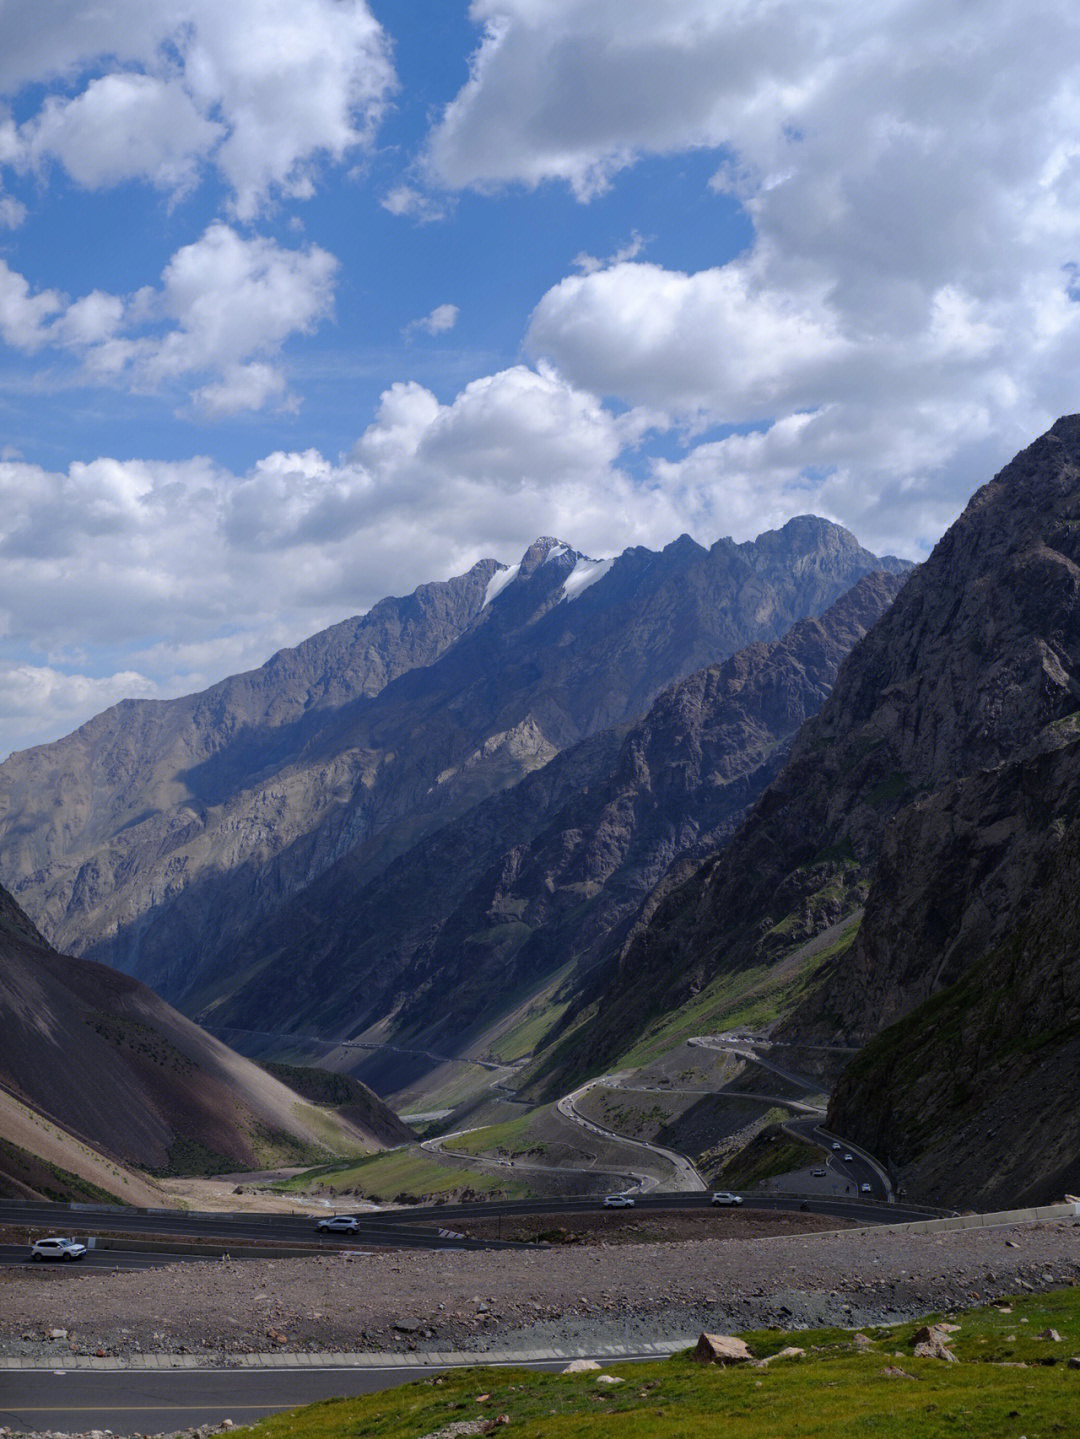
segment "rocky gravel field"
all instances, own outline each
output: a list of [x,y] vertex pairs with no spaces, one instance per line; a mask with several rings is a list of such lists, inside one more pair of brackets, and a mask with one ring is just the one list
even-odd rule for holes
[[732,1208],[698,1210],[677,1208],[662,1210],[647,1208],[635,1212],[599,1210],[569,1214],[562,1212],[482,1220],[470,1219],[464,1226],[470,1237],[531,1242],[539,1240],[553,1244],[633,1244],[724,1238],[747,1239],[827,1231],[855,1227],[854,1223],[820,1214]]
[[686,1336],[767,1326],[857,1325],[888,1322],[999,1296],[1080,1282],[1080,1220],[928,1235],[855,1231],[750,1240],[719,1239],[637,1245],[560,1246],[534,1252],[384,1252],[370,1255],[176,1265],[151,1271],[48,1270],[11,1268],[0,1271],[0,1354],[48,1358],[69,1350],[80,1354],[199,1353],[226,1363],[232,1354],[273,1351],[485,1350],[497,1347],[569,1346]]

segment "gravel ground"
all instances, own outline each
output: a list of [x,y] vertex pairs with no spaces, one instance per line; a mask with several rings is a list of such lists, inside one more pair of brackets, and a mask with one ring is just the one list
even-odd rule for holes
[[227,1363],[229,1354],[282,1350],[400,1351],[422,1349],[483,1351],[494,1347],[581,1346],[646,1338],[694,1338],[701,1330],[724,1331],[768,1326],[857,1325],[895,1321],[1007,1294],[1080,1282],[1080,1221],[1069,1221],[919,1236],[858,1231],[753,1240],[703,1240],[657,1244],[556,1247],[532,1253],[395,1252],[361,1256],[193,1264],[124,1273],[9,1268],[0,1271],[0,1353],[46,1358],[66,1349],[86,1354],[201,1353]]
[[724,1238],[752,1239],[772,1236],[834,1231],[838,1228],[854,1228],[856,1224],[825,1215],[732,1208],[697,1210],[686,1209],[619,1211],[596,1210],[577,1213],[530,1214],[521,1218],[485,1219],[462,1222],[470,1237],[531,1242],[540,1238],[551,1243],[591,1243],[634,1244]]

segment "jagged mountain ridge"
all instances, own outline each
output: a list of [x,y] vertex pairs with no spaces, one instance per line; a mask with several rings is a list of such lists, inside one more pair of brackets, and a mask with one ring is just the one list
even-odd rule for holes
[[[50,947],[5,890],[0,889],[0,1092],[6,1102],[0,1106],[0,1171],[11,1158],[3,1146],[17,1142],[7,1128],[14,1116],[35,1114],[42,1140],[71,1137],[124,1165],[159,1173],[198,1170],[208,1163],[221,1169],[251,1167],[269,1153],[312,1157],[332,1153],[327,1138],[335,1138],[351,1153],[369,1152],[411,1135],[391,1111],[371,1094],[370,1123],[361,1126],[347,1118],[330,1118],[178,1013],[138,981],[98,964],[62,955]],[[25,1125],[18,1134],[20,1150],[28,1143]]]
[[393,1013],[399,1032],[415,1032],[423,1045],[445,1050],[467,1028],[564,964],[590,965],[674,862],[716,849],[778,768],[786,742],[825,699],[843,656],[895,598],[904,577],[877,572],[863,578],[820,617],[800,621],[779,641],[757,643],[665,690],[642,720],[573,745],[538,771],[423,840],[368,884],[359,883],[347,856],[250,937],[237,955],[238,968],[254,976],[211,1013],[216,1026],[326,1033],[347,1018],[356,1029]]
[[[866,903],[855,944],[821,971],[811,991],[780,1027],[785,1038],[861,1043],[895,1020],[904,1043],[890,1046],[885,1035],[841,1089],[832,1115],[837,1126],[890,1156],[922,1186],[948,1174],[962,1124],[978,1124],[988,1027],[1013,1011],[991,1000],[995,983],[1016,994],[1016,1038],[1031,1060],[1011,1054],[1013,1098],[1063,1070],[1069,1034],[1024,1032],[1038,993],[1050,987],[1066,1017],[1076,1013],[1075,977],[1066,966],[1067,943],[1041,960],[1032,938],[1032,905],[1046,877],[1067,872],[1054,835],[1071,833],[1080,686],[1080,417],[1067,417],[980,490],[884,617],[845,661],[830,699],[794,740],[788,767],[761,799],[730,846],[666,896],[602,978],[606,1003],[573,1033],[574,1064],[595,1068],[625,1049],[652,1013],[675,1009],[717,974],[773,961]],[[929,1135],[914,1103],[894,1098],[889,1075],[902,1069],[915,1095],[958,1070],[972,1099],[954,1111],[936,1095],[943,1128]],[[1015,1124],[995,1129],[1002,1152],[1012,1143],[1024,1157],[1028,1195],[1057,1181],[1033,1147],[1035,1130]],[[966,1028],[962,1013],[933,1065],[936,1002],[959,985],[975,1018]],[[1019,1194],[1015,1165],[973,1176],[965,1193]],[[1000,979],[1018,946],[1035,966],[1037,979],[1014,964],[1008,984]]]
[[[532,545],[512,577],[489,561],[444,586],[425,586],[426,601],[388,601],[380,623],[352,622],[363,656],[354,656],[348,628],[308,643],[295,688],[287,664],[273,662],[240,689],[258,694],[239,722],[234,681],[187,701],[119,706],[64,741],[13,756],[0,769],[0,873],[56,943],[139,975],[171,998],[203,1003],[228,977],[231,951],[248,929],[351,852],[369,879],[419,839],[546,762],[570,744],[641,713],[663,687],[759,638],[775,638],[799,618],[818,612],[880,563],[838,526],[806,516],[755,542],[719,541],[707,550],[685,537],[658,553],[630,549],[605,569],[550,538]],[[274,697],[275,675],[283,670],[289,694]],[[407,647],[397,644],[406,613],[412,626]],[[186,726],[178,769],[173,731]],[[225,707],[224,735],[214,733],[219,700]],[[329,680],[318,657],[331,656]]]

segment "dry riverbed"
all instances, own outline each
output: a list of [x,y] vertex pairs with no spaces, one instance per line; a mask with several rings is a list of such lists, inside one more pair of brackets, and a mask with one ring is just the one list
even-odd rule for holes
[[856,1231],[750,1240],[716,1239],[636,1245],[559,1246],[539,1251],[419,1251],[265,1261],[184,1264],[128,1273],[10,1268],[0,1271],[0,1353],[11,1355],[189,1353],[222,1356],[253,1351],[459,1349],[589,1344],[663,1337],[693,1339],[701,1329],[726,1331],[769,1326],[882,1323],[991,1298],[1080,1282],[1080,1220],[917,1236]]

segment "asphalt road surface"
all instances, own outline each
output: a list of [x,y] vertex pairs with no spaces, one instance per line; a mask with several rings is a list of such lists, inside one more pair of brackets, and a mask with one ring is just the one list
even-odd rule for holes
[[[89,1371],[11,1371],[0,1373],[0,1426],[17,1431],[85,1432],[92,1429],[110,1430],[116,1435],[157,1434],[231,1418],[239,1427],[270,1414],[333,1397],[367,1394],[429,1376],[446,1369],[389,1363],[384,1367],[285,1370]],[[563,1359],[512,1366],[559,1372],[568,1361]],[[607,1357],[606,1362],[623,1364],[636,1356]]]
[[[52,1260],[38,1264],[30,1260],[29,1246],[25,1244],[1,1244],[0,1249],[0,1266],[19,1265],[27,1264],[42,1270],[60,1270],[67,1271],[90,1268],[122,1271],[155,1268],[172,1263],[197,1259],[201,1256],[164,1252],[140,1252],[117,1250],[91,1249],[80,1260],[72,1262]],[[208,1256],[201,1262],[208,1262],[217,1256]]]
[[[312,1221],[272,1216],[253,1222],[252,1217],[179,1211],[149,1215],[108,1207],[68,1207],[54,1204],[14,1201],[0,1203],[0,1223],[30,1225],[39,1231],[83,1235],[114,1232],[151,1233],[180,1240],[196,1235],[214,1239],[224,1247],[240,1234],[272,1245],[276,1241],[314,1240]],[[457,1242],[441,1239],[437,1227],[467,1230],[469,1219],[590,1212],[599,1207],[599,1199],[570,1198],[493,1201],[419,1207],[408,1211],[409,1227],[402,1226],[400,1215],[366,1216],[360,1235],[334,1234],[316,1246],[331,1253],[369,1243],[396,1246],[404,1233],[408,1247],[481,1249],[494,1246],[481,1241]],[[872,1196],[811,1196],[755,1192],[744,1194],[744,1208],[763,1211],[792,1210],[805,1203],[810,1212],[871,1224],[923,1219],[940,1211],[904,1205],[875,1202]],[[77,1271],[83,1266],[138,1268],[204,1257],[174,1253],[138,1253],[103,1249],[76,1265],[54,1264],[50,1268]],[[676,1193],[662,1192],[634,1197],[638,1209],[700,1208],[709,1206],[709,1191]],[[27,1248],[21,1245],[0,1245],[0,1264],[27,1264]],[[870,1162],[858,1156],[850,1167],[853,1185],[877,1174]],[[819,1129],[813,1118],[790,1121]],[[427,1220],[433,1227],[423,1229],[416,1221]],[[240,1247],[230,1251],[233,1258],[241,1257]]]
[[[783,1127],[790,1132],[799,1134],[819,1145],[828,1153],[828,1168],[846,1176],[854,1194],[878,1201],[891,1202],[893,1192],[887,1174],[867,1152],[825,1129],[816,1118],[803,1118],[786,1121]],[[870,1185],[869,1193],[863,1193],[863,1184]],[[890,1211],[895,1211],[895,1206],[890,1204]],[[850,1161],[845,1158],[849,1153],[852,1157]]]

